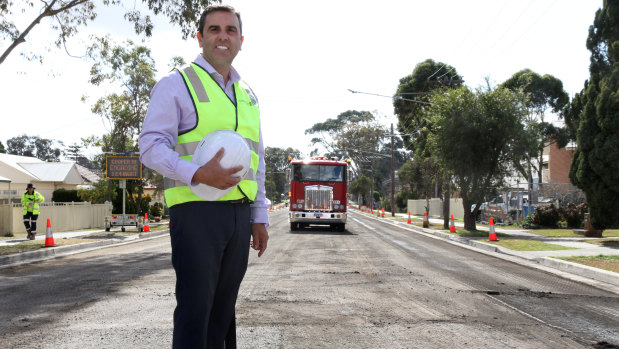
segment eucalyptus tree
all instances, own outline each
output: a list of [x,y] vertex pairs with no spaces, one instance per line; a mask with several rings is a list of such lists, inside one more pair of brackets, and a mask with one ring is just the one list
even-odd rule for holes
[[567,143],[567,129],[563,127],[557,127],[548,121],[547,114],[552,112],[558,115],[569,101],[568,93],[563,89],[563,85],[561,80],[549,74],[541,75],[528,69],[524,69],[516,73],[499,86],[514,90],[521,90],[527,94],[527,99],[526,104],[532,111],[529,118],[524,122],[534,136],[529,142],[535,146],[537,152],[530,157],[537,159],[534,161],[529,161],[533,159],[528,159],[526,164],[520,163],[514,163],[515,168],[526,178],[532,183],[532,173],[526,168],[531,166],[536,172],[539,183],[542,183],[543,163],[543,152],[545,147],[553,143],[557,143],[560,148],[564,147]]
[[[351,158],[352,180],[365,176],[371,179],[370,183],[371,187],[370,192],[373,193],[381,157],[390,156],[380,152],[387,139],[389,134],[385,126],[379,124],[372,113],[365,111],[350,110],[340,114],[334,119],[330,119],[314,125],[304,133],[315,136],[310,144],[322,147],[327,156],[333,156],[339,158]],[[370,195],[370,204],[373,204],[373,195]],[[318,148],[311,153],[319,153]]]
[[[135,45],[131,40],[122,45],[115,45],[106,38],[100,38],[89,49],[90,56],[96,59],[91,69],[91,83],[96,86],[106,83],[118,86],[118,93],[114,92],[99,98],[92,107],[93,112],[101,117],[109,132],[100,137],[92,136],[87,143],[99,146],[103,153],[109,152],[116,153],[139,152],[138,139],[150,99],[150,92],[156,83],[155,76],[155,63],[151,56],[151,51],[147,47]],[[153,171],[146,171],[146,178],[142,180],[127,181],[127,189],[129,196],[129,200],[134,202],[139,209],[141,202],[145,181],[150,179],[154,184],[163,182],[159,175]],[[138,195],[135,200],[133,194]],[[101,164],[104,159],[100,157]]]
[[[26,59],[43,61],[43,52],[50,50],[45,48],[48,43],[37,43],[30,33],[35,27],[42,24],[47,26],[57,36],[53,44],[58,48],[65,47],[68,40],[79,33],[81,29],[95,20],[104,7],[116,7],[123,8],[124,0],[49,0],[45,1],[23,0],[0,0],[0,38],[7,43],[0,45],[7,48],[0,54],[0,65],[20,45],[30,41],[36,43],[36,50],[23,49],[21,53]],[[125,8],[123,18],[134,25],[134,33],[150,37],[155,25],[151,19],[151,13],[157,15],[161,14],[166,17],[170,23],[181,26],[183,40],[195,33],[196,24],[203,9],[210,4],[222,2],[218,0],[142,0],[133,2],[131,6]],[[25,28],[18,28],[17,19],[32,13]],[[139,1],[143,6],[137,6]]]
[[52,162],[61,160],[59,158],[62,152],[60,148],[55,146],[56,143],[63,147],[63,142],[36,136],[29,136],[25,134],[13,137],[7,140],[7,154],[34,157],[44,161]]
[[591,223],[594,228],[602,230],[619,224],[619,101],[618,97],[619,85],[619,20],[617,16],[619,9],[617,1],[604,1],[603,8],[597,11],[586,42],[587,48],[591,53],[589,70],[591,75],[586,82],[583,90],[573,98],[571,104],[565,111],[565,117],[571,132],[576,138],[576,149],[573,155],[570,171],[570,180],[585,192],[590,212]]
[[448,89],[434,95],[430,100],[432,104],[426,114],[432,124],[427,143],[443,168],[451,173],[462,197],[464,212],[464,228],[471,231],[477,230],[474,217],[485,196],[504,186],[504,179],[511,169],[512,161],[523,158],[526,154],[518,145],[526,135],[524,121],[528,116],[529,110],[525,106],[526,97],[523,93],[502,88],[494,89],[489,88],[473,91],[465,87],[454,89]]
[[[433,173],[433,181],[438,187],[440,182],[444,195],[443,207],[444,217],[444,226],[448,228],[448,217],[451,182],[449,173],[443,170],[435,160],[431,148],[427,142],[432,125],[430,120],[425,116],[429,108],[433,92],[438,92],[452,88],[457,88],[463,85],[463,80],[454,67],[446,63],[434,61],[430,58],[416,65],[412,73],[400,80],[393,102],[394,112],[398,117],[399,123],[399,130],[404,134],[403,138],[408,149],[412,151],[412,157],[429,169],[436,169]],[[431,192],[425,192],[430,194],[425,198],[428,202],[431,197]]]
[[265,169],[266,167],[265,182],[266,196],[273,202],[277,202],[282,198],[282,194],[286,197],[289,190],[286,179],[286,170],[289,164],[288,157],[301,158],[301,153],[299,150],[291,148],[265,147]]

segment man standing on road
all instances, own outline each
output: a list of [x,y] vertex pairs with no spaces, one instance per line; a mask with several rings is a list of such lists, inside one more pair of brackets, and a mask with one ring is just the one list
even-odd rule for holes
[[21,201],[23,208],[23,220],[27,233],[27,238],[34,241],[36,234],[36,224],[39,213],[39,204],[45,201],[44,197],[38,192],[34,190],[36,189],[32,183],[28,183],[26,191],[22,196]]
[[[232,64],[244,40],[240,15],[232,6],[208,6],[199,20],[197,38],[202,52],[190,66],[171,73],[159,81],[151,93],[151,101],[139,140],[141,162],[165,176],[165,195],[171,218],[170,230],[172,249],[172,263],[176,273],[176,296],[177,304],[174,314],[173,348],[229,348],[235,345],[235,330],[234,310],[240,284],[247,268],[249,246],[259,251],[258,258],[266,251],[268,238],[268,219],[264,183],[265,174],[264,151],[257,99],[249,87],[242,82]],[[191,162],[193,150],[202,138],[211,132],[223,129],[234,130],[245,138],[251,151],[251,176],[241,179],[232,175],[242,167],[224,168],[219,163],[224,153],[223,148],[209,161],[201,167]],[[206,201],[193,194],[188,185],[201,183],[220,189],[235,188],[216,201]]]

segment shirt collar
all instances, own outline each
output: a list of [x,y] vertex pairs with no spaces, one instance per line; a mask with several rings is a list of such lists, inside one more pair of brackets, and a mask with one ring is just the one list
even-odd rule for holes
[[[219,77],[223,82],[223,76],[217,72],[209,62],[200,54],[198,54],[198,57],[193,61],[197,64],[205,68],[208,73],[212,76],[214,75]],[[236,70],[232,65],[230,68],[230,76],[229,83],[234,83],[241,80],[240,74]]]

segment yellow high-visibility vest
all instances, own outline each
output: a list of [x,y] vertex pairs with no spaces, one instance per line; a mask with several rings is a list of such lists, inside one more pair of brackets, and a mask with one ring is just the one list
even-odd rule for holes
[[39,203],[43,203],[45,200],[43,196],[38,192],[33,190],[33,194],[29,194],[27,190],[22,196],[21,201],[23,208],[23,215],[25,215],[29,212],[32,212],[33,215],[39,215],[40,212],[39,207]]
[[[190,162],[199,142],[208,134],[216,130],[227,129],[235,131],[243,137],[249,146],[251,154],[251,165],[246,175],[236,187],[217,201],[225,201],[242,199],[246,197],[251,201],[255,200],[257,189],[256,173],[258,168],[259,158],[258,152],[259,142],[260,115],[257,100],[251,89],[242,82],[234,82],[234,88],[236,103],[232,102],[223,90],[204,69],[193,62],[190,66],[185,68],[180,71],[195,105],[197,123],[193,129],[180,133],[174,150],[184,159]],[[165,178],[164,183],[166,204],[169,208],[177,204],[194,201],[206,201],[194,194],[184,182]]]

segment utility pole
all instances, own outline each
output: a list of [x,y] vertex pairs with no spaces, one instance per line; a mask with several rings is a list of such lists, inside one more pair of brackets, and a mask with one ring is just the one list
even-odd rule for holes
[[395,190],[395,185],[394,164],[394,130],[393,123],[391,123],[391,205],[392,217],[395,217],[394,194]]

